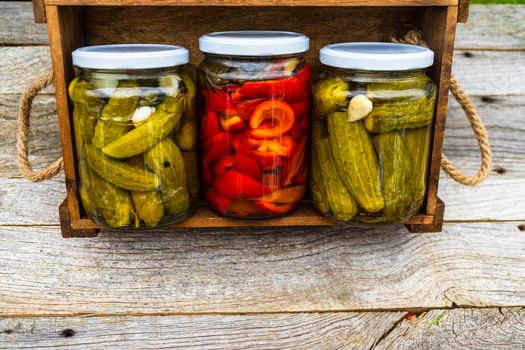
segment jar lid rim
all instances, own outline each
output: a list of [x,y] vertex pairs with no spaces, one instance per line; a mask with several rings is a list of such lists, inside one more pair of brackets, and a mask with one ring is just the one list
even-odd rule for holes
[[189,62],[189,53],[187,49],[181,46],[156,44],[116,44],[114,45],[102,45],[82,47],[73,51],[72,56],[73,65],[83,68],[116,70],[121,69],[143,69],[166,68],[186,64]]
[[433,65],[434,61],[434,52],[427,48],[420,46],[404,44],[377,42],[349,42],[327,45],[320,50],[320,60],[322,64],[340,68],[379,71],[402,71],[427,68]]
[[230,31],[214,32],[203,35],[199,39],[199,47],[201,51],[211,54],[239,56],[270,56],[305,53],[309,48],[309,38],[305,35],[300,33],[284,31],[256,30],[247,30],[245,31]]

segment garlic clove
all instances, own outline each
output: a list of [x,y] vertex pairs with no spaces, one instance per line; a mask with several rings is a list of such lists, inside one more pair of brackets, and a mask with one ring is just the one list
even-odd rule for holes
[[164,93],[169,96],[176,97],[179,92],[181,79],[179,75],[175,74],[170,74],[172,75],[167,75],[159,78],[158,80],[159,84],[159,89]]
[[155,112],[155,107],[145,106],[141,106],[143,107],[138,107],[135,111],[131,119],[132,122],[137,126],[147,119],[149,116]]
[[372,111],[373,107],[373,103],[364,95],[357,95],[351,99],[348,108],[348,116],[350,122],[354,122],[362,119],[368,115]]

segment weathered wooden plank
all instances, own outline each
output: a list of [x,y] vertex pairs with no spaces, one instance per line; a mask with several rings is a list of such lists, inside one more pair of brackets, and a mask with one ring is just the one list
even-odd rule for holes
[[456,43],[456,48],[461,49],[525,49],[525,16],[524,5],[471,5],[469,17],[467,24],[459,24],[457,28]]
[[[459,78],[464,88],[472,95],[490,95],[525,94],[525,85],[521,77],[525,75],[525,64],[519,64],[525,62],[525,51],[494,52],[490,51],[455,51],[453,70]],[[0,47],[0,56],[4,59],[0,60],[0,94],[20,94],[32,80],[41,73],[50,68],[49,48],[45,46]],[[49,88],[44,91],[51,94],[53,89]]]
[[33,7],[31,2],[11,1],[0,1],[0,45],[21,45],[48,44],[47,28],[45,24],[35,24],[33,12]]
[[410,234],[402,227],[371,230],[314,228],[305,229],[235,230],[236,235],[224,235],[217,231],[188,230],[173,232],[141,232],[125,234],[104,231],[97,238],[62,240],[57,227],[0,227],[0,315],[44,315],[154,313],[234,313],[324,311],[393,310],[461,306],[511,306],[525,303],[523,284],[525,277],[525,235],[517,228],[518,223],[479,223],[475,224],[448,224],[441,234]]
[[406,350],[431,350],[435,349],[450,350],[472,349],[483,350],[525,350],[525,308],[513,308],[489,309],[471,309],[433,310],[412,321],[406,320],[398,324],[377,346],[373,347],[374,350],[401,349]]
[[152,316],[118,317],[86,317],[14,318],[0,319],[0,344],[7,344],[9,348],[51,348],[66,347],[70,349],[96,348],[101,349],[156,349],[160,348],[181,349],[320,349],[368,349],[403,316],[402,311],[393,313],[336,313],[314,314],[230,315]]

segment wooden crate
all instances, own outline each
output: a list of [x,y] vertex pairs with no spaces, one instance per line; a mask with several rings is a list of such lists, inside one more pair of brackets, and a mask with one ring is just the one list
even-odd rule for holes
[[[71,107],[67,95],[67,87],[73,76],[71,52],[81,46],[103,44],[149,42],[182,45],[190,50],[191,64],[197,65],[203,57],[198,48],[198,37],[208,32],[226,30],[266,29],[302,32],[311,38],[311,49],[305,57],[319,69],[318,50],[326,44],[347,41],[388,41],[392,37],[400,37],[413,27],[421,29],[435,55],[435,63],[429,74],[439,87],[428,178],[428,187],[424,205],[419,213],[405,225],[411,232],[434,232],[441,231],[445,206],[438,197],[439,174],[456,24],[465,21],[468,15],[469,0],[219,0],[33,0],[36,22],[47,22],[55,81],[58,114],[67,190],[67,197],[59,208],[63,237],[95,237],[101,228],[87,217],[83,211],[78,194],[78,177],[71,119]],[[331,221],[319,215],[306,202],[291,216],[275,220],[261,221],[245,221],[220,218],[203,205],[192,218],[172,226],[198,228],[217,227],[304,226],[317,226],[336,225]]]

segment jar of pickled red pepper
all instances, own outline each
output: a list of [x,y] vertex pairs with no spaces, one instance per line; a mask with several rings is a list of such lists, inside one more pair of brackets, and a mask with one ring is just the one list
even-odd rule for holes
[[174,223],[191,215],[195,209],[199,191],[196,143],[197,131],[195,105],[196,86],[192,80],[183,70],[183,65],[188,62],[188,50],[177,45],[113,45],[86,47],[75,50],[72,55],[76,76],[69,86],[69,95],[72,101],[75,142],[78,161],[79,193],[84,211],[97,224],[113,228],[149,228]]
[[425,197],[430,143],[436,96],[436,86],[425,73],[425,69],[433,64],[434,54],[430,49],[416,46],[384,43],[341,43],[324,47],[320,53],[320,60],[327,68],[315,85],[313,91],[314,98],[312,136],[311,191],[315,206],[322,214],[340,221],[369,224],[387,224],[403,222],[415,214],[421,206]]
[[235,218],[269,218],[287,215],[295,209],[304,196],[308,174],[308,136],[311,69],[302,56],[309,48],[309,38],[299,33],[266,31],[237,31],[212,33],[202,36],[199,42],[201,51],[205,52],[205,58],[199,69],[200,124],[201,168],[201,181],[205,198],[213,210],[223,216]]

